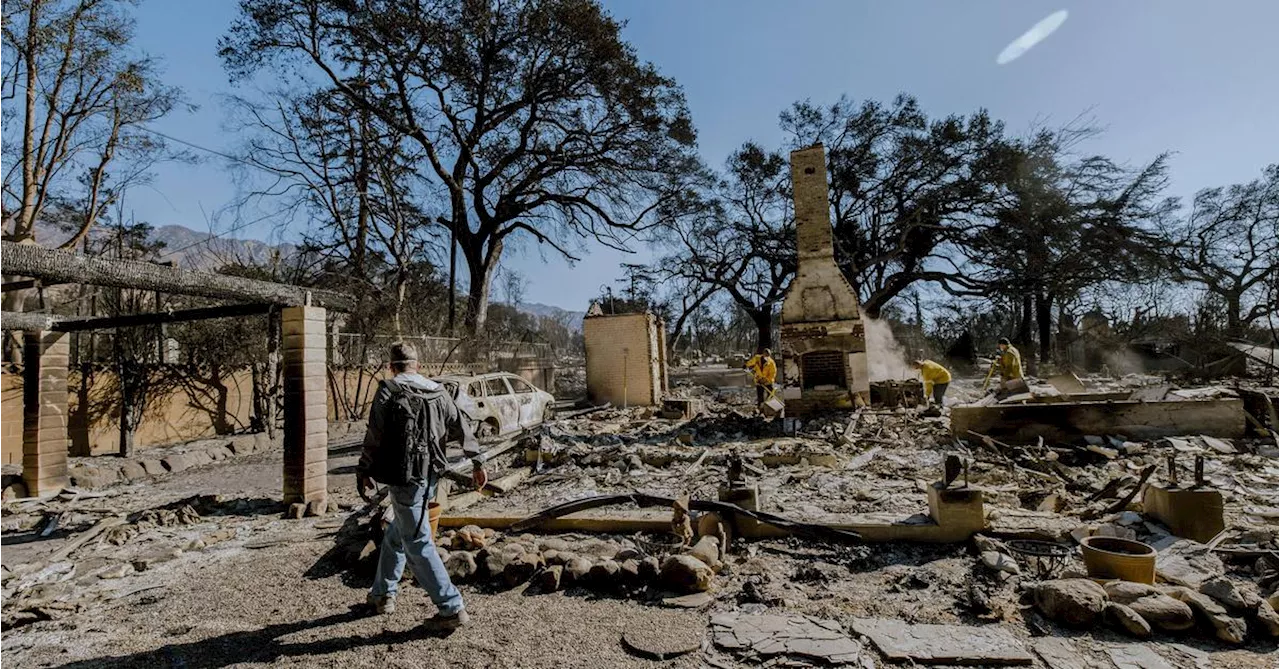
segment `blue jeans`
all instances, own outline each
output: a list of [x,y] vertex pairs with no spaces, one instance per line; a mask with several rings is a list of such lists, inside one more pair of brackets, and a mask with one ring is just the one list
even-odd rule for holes
[[389,486],[389,495],[395,517],[386,530],[382,543],[377,571],[371,593],[375,596],[396,595],[407,560],[417,582],[428,594],[443,616],[453,616],[464,608],[461,594],[451,581],[435,546],[426,514],[425,502],[435,498],[436,480],[429,483]]

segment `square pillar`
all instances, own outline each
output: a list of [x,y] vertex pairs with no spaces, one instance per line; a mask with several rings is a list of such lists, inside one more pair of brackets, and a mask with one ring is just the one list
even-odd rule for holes
[[57,493],[68,485],[68,369],[70,349],[70,337],[65,333],[46,331],[26,331],[24,335],[24,348],[23,479],[29,495],[37,497]]
[[327,496],[327,413],[326,380],[327,367],[325,309],[317,307],[289,307],[281,310],[281,322],[283,338],[284,424],[283,496],[286,504],[324,501]]

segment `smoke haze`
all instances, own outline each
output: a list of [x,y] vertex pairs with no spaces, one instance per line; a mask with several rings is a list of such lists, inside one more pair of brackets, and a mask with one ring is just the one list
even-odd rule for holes
[[870,381],[899,380],[918,377],[917,372],[908,360],[906,350],[896,339],[888,323],[883,321],[864,318],[863,322],[867,345],[868,373]]

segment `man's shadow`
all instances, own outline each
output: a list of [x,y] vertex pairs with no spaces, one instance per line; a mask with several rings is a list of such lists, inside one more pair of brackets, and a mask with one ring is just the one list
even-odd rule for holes
[[271,663],[286,657],[320,656],[359,647],[379,644],[392,645],[431,637],[442,638],[449,634],[434,634],[415,627],[404,631],[384,631],[368,636],[355,635],[294,642],[281,642],[280,638],[298,632],[350,622],[374,615],[371,610],[363,606],[353,606],[349,611],[313,620],[271,625],[258,630],[235,632],[194,642],[168,645],[155,650],[120,656],[92,658],[60,665],[58,669],[125,668],[147,668],[166,667],[186,669],[215,669],[238,663],[252,662]]

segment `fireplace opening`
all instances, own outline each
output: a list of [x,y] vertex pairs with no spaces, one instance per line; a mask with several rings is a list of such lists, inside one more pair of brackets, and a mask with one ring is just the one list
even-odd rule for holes
[[845,368],[845,354],[838,351],[814,351],[800,356],[802,389],[843,389],[847,388]]

